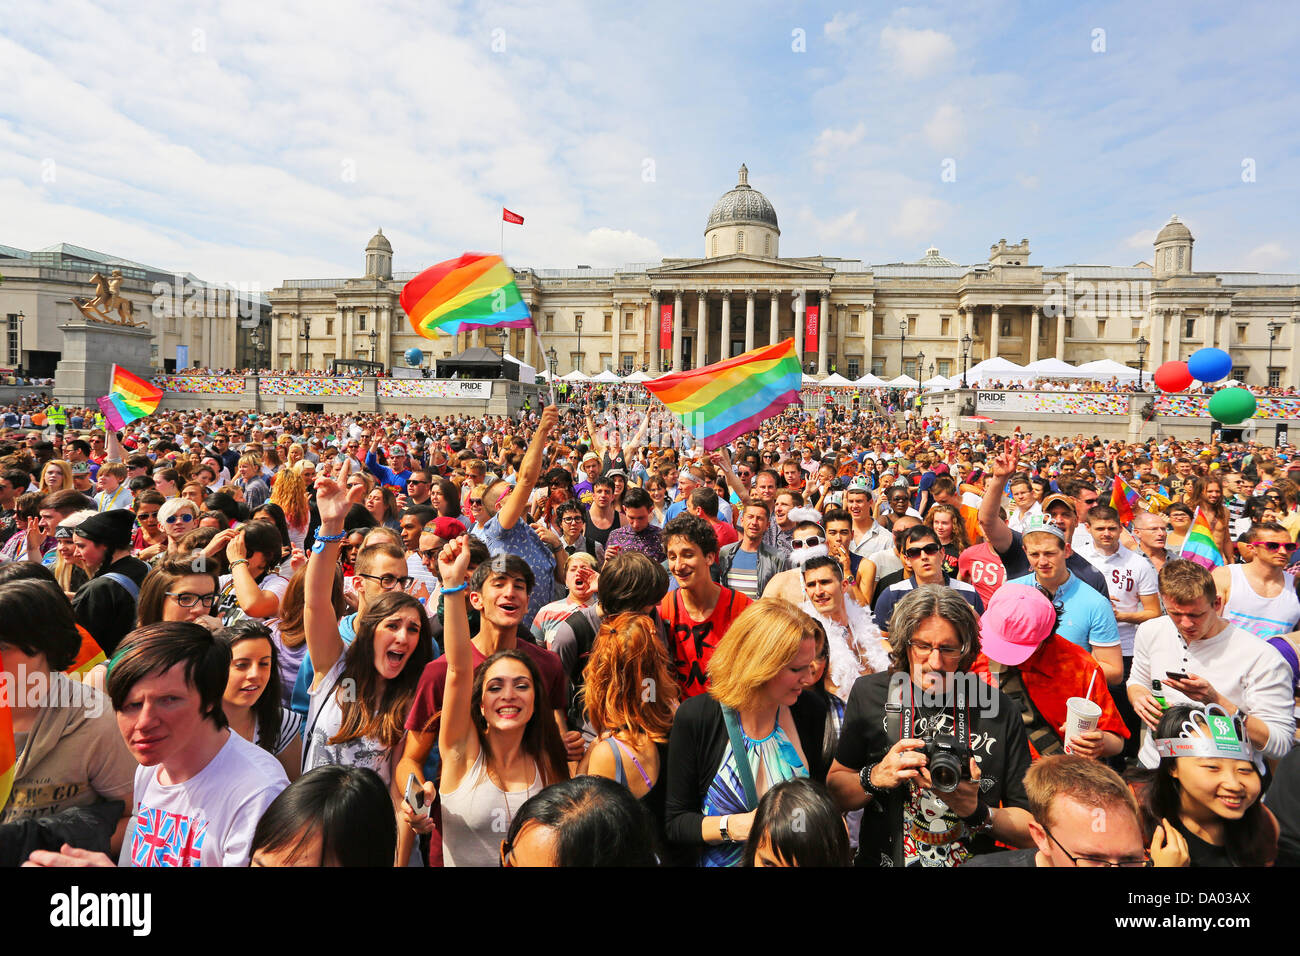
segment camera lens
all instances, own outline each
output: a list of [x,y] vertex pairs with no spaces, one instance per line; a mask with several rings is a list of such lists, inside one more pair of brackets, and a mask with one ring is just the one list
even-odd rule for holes
[[956,757],[948,753],[942,753],[933,756],[930,762],[930,772],[933,789],[945,793],[955,791],[960,783],[961,777],[960,765]]

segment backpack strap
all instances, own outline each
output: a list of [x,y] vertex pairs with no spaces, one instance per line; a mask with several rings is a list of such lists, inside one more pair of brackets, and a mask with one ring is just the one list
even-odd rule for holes
[[728,707],[720,705],[730,740],[735,764],[744,792],[746,808],[757,809],[758,799],[754,779],[748,757],[748,752],[744,745],[737,715],[735,711]]
[[128,576],[118,572],[109,572],[100,576],[102,577],[111,580],[123,587],[130,595],[133,600],[138,600],[139,586]]
[[623,763],[622,754],[614,739],[612,737],[605,740],[613,753],[615,764],[616,783],[626,786],[627,781]]

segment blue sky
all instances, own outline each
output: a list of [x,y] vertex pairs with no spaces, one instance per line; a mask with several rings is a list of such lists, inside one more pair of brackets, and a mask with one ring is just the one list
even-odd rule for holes
[[272,3],[243,1],[188,4],[5,1],[0,52],[10,74],[0,111],[0,243],[28,249],[66,241],[211,279],[273,286],[284,278],[356,276],[366,240],[381,225],[395,247],[395,269],[412,270],[469,249],[497,250],[502,203],[527,217],[525,228],[506,226],[506,252],[513,266],[605,265],[703,253],[703,225],[713,201],[733,185],[741,161],[778,211],[783,256],[825,254],[880,263],[916,259],[930,243],[961,263],[983,261],[996,240],[1030,238],[1033,262],[1131,264],[1150,257],[1150,240],[1172,212],[1191,225],[1198,269],[1300,272],[1299,23],[1277,4],[1013,4],[662,3],[649,7],[593,3]]

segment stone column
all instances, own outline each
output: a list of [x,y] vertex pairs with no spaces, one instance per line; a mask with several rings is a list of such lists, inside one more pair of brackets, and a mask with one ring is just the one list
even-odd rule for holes
[[1037,362],[1039,357],[1038,353],[1040,333],[1040,316],[1038,306],[1030,306],[1030,327],[1029,362]]
[[[386,307],[375,307],[376,320],[380,323],[380,336],[378,341],[379,351],[375,360],[386,366],[392,366],[392,326],[390,310]],[[475,333],[481,342],[481,330]]]
[[802,305],[806,294],[803,290],[796,290],[792,297],[792,310],[794,317],[794,337],[796,354],[802,370],[804,367],[804,354],[805,334]]
[[672,372],[678,372],[682,371],[682,333],[683,311],[682,292],[678,289],[675,293],[672,338]]
[[1180,357],[1182,333],[1182,326],[1183,308],[1175,307],[1170,310],[1172,319],[1169,337],[1169,361],[1178,361]]
[[730,358],[731,318],[731,289],[723,289],[721,320],[720,345],[720,361]]
[[820,293],[820,301],[818,331],[818,375],[825,376],[827,372],[827,323],[829,319],[829,289],[823,289]]
[[779,290],[771,290],[770,295],[769,344],[776,344],[779,340]]
[[1300,310],[1293,310],[1290,316],[1290,342],[1289,347],[1284,353],[1288,371],[1284,380],[1289,382],[1292,391],[1300,391],[1300,364],[1297,360],[1297,348],[1300,348]]
[[614,300],[611,321],[611,366],[615,369],[621,368],[621,344],[622,302]]
[[1055,354],[1055,358],[1059,360],[1064,360],[1065,356],[1065,311],[1063,307],[1058,313],[1056,317],[1057,321],[1057,334]]
[[988,358],[994,358],[999,357],[1000,339],[1000,304],[994,304],[991,309],[989,345]]
[[660,291],[654,288],[651,292],[651,314],[652,322],[647,324],[651,329],[649,346],[650,356],[650,374],[657,377],[661,372],[661,351],[659,347],[660,323]]
[[836,341],[834,361],[834,368],[837,373],[843,375],[846,367],[845,348],[845,339],[847,319],[847,308],[844,303],[835,304],[836,324]]
[[1153,357],[1152,362],[1153,371],[1163,363],[1165,351],[1164,326],[1165,311],[1163,307],[1154,307],[1150,309],[1151,325],[1151,340],[1150,353]]
[[707,292],[702,290],[698,293],[697,316],[697,339],[695,345],[695,359],[694,368],[698,369],[708,364],[707,334],[709,330]]
[[1203,347],[1208,348],[1215,347],[1216,335],[1217,313],[1219,310],[1213,307],[1206,307],[1204,314]]
[[864,367],[860,372],[864,375],[872,372],[873,360],[874,314],[874,303],[869,303],[864,306],[863,319],[864,327],[863,334],[864,356]]
[[350,310],[340,305],[336,307],[335,328],[335,351],[336,359],[344,359],[352,357],[345,353],[345,327],[349,318]]
[[754,348],[755,326],[755,300],[756,292],[752,289],[746,291],[746,316],[745,327],[744,350],[748,352]]

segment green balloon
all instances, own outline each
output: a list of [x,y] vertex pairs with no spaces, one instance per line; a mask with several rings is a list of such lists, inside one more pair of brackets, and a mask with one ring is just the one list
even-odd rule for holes
[[1253,416],[1257,406],[1256,399],[1248,389],[1235,387],[1221,390],[1211,397],[1208,407],[1211,416],[1224,425],[1235,425]]

